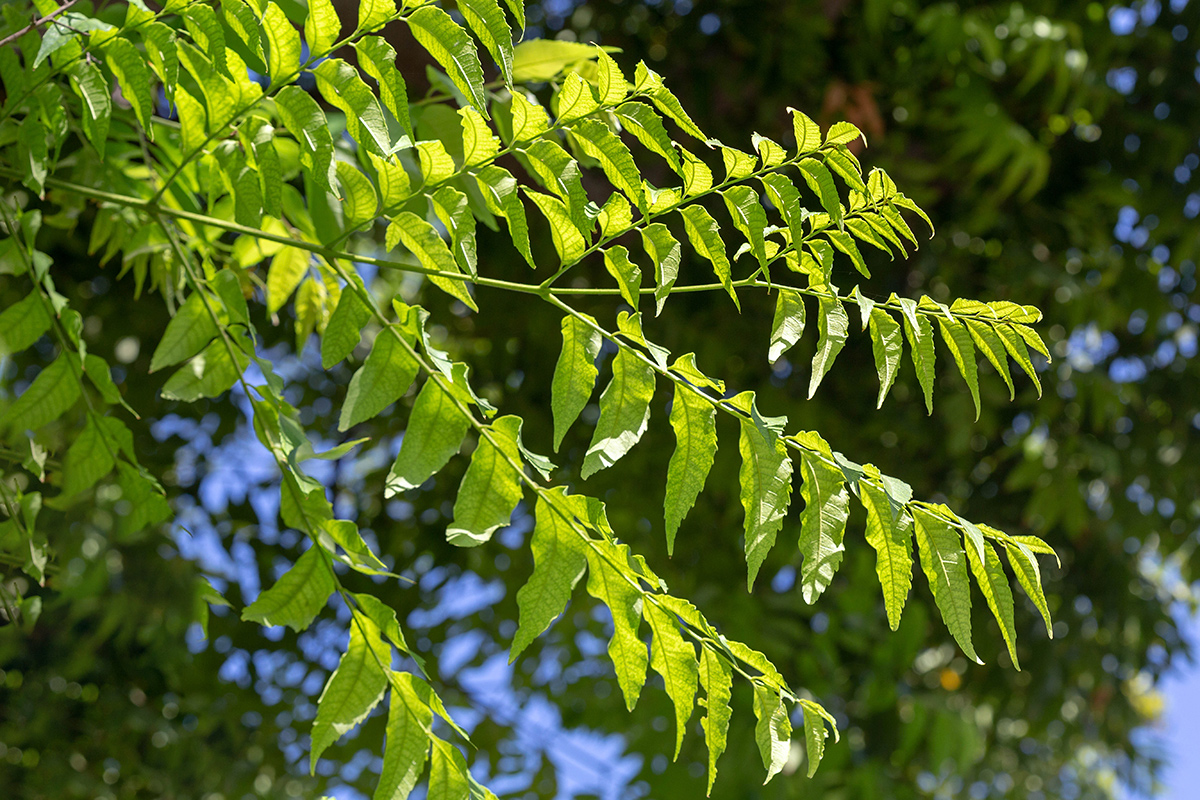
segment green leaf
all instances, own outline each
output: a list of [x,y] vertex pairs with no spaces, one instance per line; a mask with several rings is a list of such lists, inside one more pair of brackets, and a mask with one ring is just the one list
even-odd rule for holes
[[325,114],[310,94],[298,86],[286,86],[275,95],[276,106],[279,111],[280,119],[300,144],[300,159],[316,188],[331,192],[335,176],[335,168],[333,164],[333,141]]
[[675,537],[682,521],[692,507],[703,488],[714,461],[717,445],[714,408],[711,402],[700,396],[692,388],[676,384],[670,415],[670,420],[676,439],[676,446],[668,465],[665,501],[665,518],[668,555],[672,554]]
[[[541,105],[535,105],[523,91],[517,90],[512,93],[512,142],[527,142],[536,139],[549,129],[550,123],[547,112]],[[546,40],[534,40],[541,43]]]
[[680,213],[683,218],[688,237],[693,247],[712,264],[714,272],[740,312],[740,302],[732,284],[731,266],[727,256],[724,243],[720,236],[719,225],[704,207],[697,205],[691,205],[680,208]]
[[814,357],[808,392],[808,398],[812,398],[825,375],[827,374],[835,359],[842,349],[848,337],[849,327],[849,318],[842,303],[836,295],[828,296],[819,296],[818,317],[819,338],[817,351]]
[[478,184],[489,210],[505,219],[514,245],[531,267],[536,267],[531,252],[526,213],[517,191],[518,185],[511,173],[499,166],[489,165],[475,175]]
[[[445,272],[460,273],[457,262],[438,232],[426,221],[411,212],[403,211],[393,217],[386,236],[386,246],[390,251],[400,242],[413,253],[425,268]],[[430,282],[474,310],[478,307],[466,289],[463,281],[436,275],[428,275]]]
[[394,0],[363,0],[359,3],[358,12],[358,19],[356,32],[371,31],[385,24],[397,16],[397,8]]
[[1015,398],[1015,390],[1008,364],[1006,350],[998,333],[989,324],[973,319],[961,320],[966,326],[974,343],[986,357],[1003,379],[1010,392],[1010,400]]
[[23,351],[31,346],[45,333],[51,328],[53,321],[39,292],[36,289],[24,298],[0,312],[0,356],[5,356]]
[[783,522],[791,496],[792,463],[781,440],[776,437],[767,438],[750,419],[741,419],[739,446],[742,461],[739,473],[740,499],[745,512],[745,550],[748,567],[748,589],[752,589],[758,571],[775,541]]
[[382,412],[385,408],[398,400],[410,387],[419,369],[418,363],[408,348],[391,329],[385,329],[376,337],[371,350],[364,363],[351,378],[339,419],[338,430],[343,431]]
[[[529,580],[517,593],[519,623],[510,651],[509,663],[513,663],[532,641],[544,632],[564,610],[574,588],[587,567],[586,545],[579,533],[574,530],[569,519],[544,498],[539,496],[536,506],[535,524],[530,545],[534,561],[534,570]],[[565,497],[565,490],[556,487],[555,492]]]
[[469,424],[469,419],[456,404],[454,397],[443,388],[437,379],[428,379],[418,395],[402,439],[399,453],[388,474],[385,486],[385,497],[389,498],[396,494],[419,486],[439,471],[460,448]]
[[575,123],[570,130],[577,138],[581,147],[586,154],[597,160],[610,181],[618,188],[644,213],[646,209],[646,199],[642,188],[640,173],[628,148],[606,125],[593,119],[582,119]]
[[415,39],[444,69],[454,83],[469,100],[472,106],[486,119],[488,115],[482,68],[474,44],[465,30],[460,26],[443,10],[433,5],[423,5],[405,18]]
[[276,89],[283,84],[291,82],[299,74],[301,50],[301,42],[299,34],[280,7],[274,2],[268,2],[263,17],[263,28],[267,42],[267,65],[272,89]]
[[[355,43],[361,68],[376,81],[379,86],[380,97],[385,107],[399,123],[410,139],[414,139],[415,135],[410,117],[406,83],[399,71],[395,68],[396,52],[382,36],[367,36]],[[390,5],[392,0],[369,0],[360,6],[360,28],[363,10],[373,6]]]
[[[551,403],[554,422],[554,450],[557,452],[566,433],[586,405],[593,391],[598,373],[595,363],[600,351],[601,337],[596,329],[578,318],[569,315],[564,317],[561,324],[563,345],[552,379],[552,398]],[[590,316],[587,321],[594,323]]]
[[691,197],[708,192],[712,187],[712,172],[706,164],[692,153],[681,146],[678,147],[682,157],[682,166],[681,171],[684,183],[683,191],[685,197]]
[[499,151],[499,141],[494,135],[484,119],[472,108],[468,106],[457,110],[462,121],[463,135],[464,166],[469,167],[481,165],[493,160]]
[[150,22],[139,27],[139,33],[142,38],[151,63],[162,83],[167,97],[171,98],[175,90],[178,79],[178,65],[177,44],[174,29],[161,22]]
[[[307,250],[284,245],[273,257],[267,275],[267,310],[269,314],[275,314],[283,307],[307,274],[313,255]],[[210,335],[215,335],[215,330]]]
[[771,173],[760,177],[769,199],[782,216],[787,226],[793,242],[800,242],[804,240],[804,232],[803,228],[804,212],[801,205],[799,192],[791,181],[784,175],[777,173]]
[[649,106],[641,102],[631,101],[620,105],[613,112],[624,128],[634,135],[645,147],[665,159],[677,173],[680,169],[680,161],[679,156],[658,114]]
[[69,71],[71,87],[83,102],[83,107],[86,112],[81,118],[81,123],[86,136],[96,150],[99,157],[103,161],[111,114],[111,97],[108,83],[100,71],[92,62],[80,61],[72,65]]
[[1048,637],[1053,639],[1053,626],[1051,617],[1041,584],[1040,568],[1032,551],[1026,544],[1019,542],[1005,542],[1006,554],[1020,585],[1033,602],[1044,620]]
[[629,712],[634,709],[645,681],[649,659],[645,642],[638,636],[643,600],[641,591],[618,572],[592,547],[585,550],[589,568],[587,584],[588,594],[607,605],[613,618],[614,631],[607,648]]
[[748,186],[741,185],[728,188],[722,195],[734,225],[746,238],[752,252],[761,267],[766,267],[767,261],[764,232],[768,224],[766,214],[759,201],[758,194]]
[[727,747],[727,736],[731,715],[732,670],[729,664],[711,648],[702,646],[699,668],[699,680],[706,694],[705,713],[702,724],[709,753],[707,794],[711,796],[711,790],[717,774],[716,763]]
[[801,455],[801,494],[805,504],[802,514],[799,547],[803,557],[800,572],[801,591],[804,601],[812,605],[831,583],[843,557],[845,529],[849,514],[849,496],[842,471],[832,460],[832,454],[827,443],[816,433],[801,432],[794,437],[808,448]]
[[420,699],[413,676],[407,673],[393,673],[392,690],[390,699],[382,770],[373,800],[406,800],[418,783],[423,772],[430,744],[433,714],[428,705]]
[[978,420],[981,410],[976,362],[974,348],[970,334],[965,325],[958,321],[952,323],[939,316],[938,321],[941,334],[967,384],[976,408],[976,420]]
[[[859,495],[867,512],[866,540],[877,552],[876,570],[882,589],[888,620],[892,631],[897,630],[912,581],[912,519],[899,504],[893,501],[882,487],[870,481],[864,480],[858,482]],[[866,469],[869,476],[879,478],[878,470],[867,464]]]
[[363,81],[355,67],[340,59],[326,58],[312,69],[320,93],[326,101],[344,113],[347,129],[351,136],[361,147],[381,156],[391,153],[392,145],[382,108],[367,84]]
[[928,411],[932,415],[933,403],[933,385],[935,374],[935,355],[932,326],[927,316],[923,315],[916,316],[916,326],[912,323],[910,315],[906,314],[904,318],[905,332],[909,342],[912,360],[921,386],[923,390]]
[[782,146],[770,139],[755,133],[752,137],[753,144],[761,159],[762,169],[777,167],[785,162],[787,158],[786,152]]
[[557,121],[561,125],[580,119],[596,112],[599,108],[590,85],[586,82],[578,72],[570,72],[565,75],[562,87],[558,92],[555,98],[557,110]]
[[[867,189],[861,174],[861,169],[856,159],[847,151],[840,150],[827,151],[825,162],[828,167],[839,175],[850,188],[859,192],[865,193]],[[889,227],[887,235],[889,239],[895,238]],[[901,218],[901,223],[907,231],[907,226]]]
[[558,196],[567,205],[569,218],[580,234],[588,235],[592,227],[592,223],[585,214],[585,208],[588,202],[587,194],[583,189],[579,164],[561,147],[548,139],[539,139],[523,151],[531,171],[541,184]]
[[337,667],[327,682],[317,702],[317,711],[312,730],[310,754],[310,773],[314,772],[320,755],[332,744],[364,720],[382,699],[389,683],[385,671],[390,666],[392,654],[390,647],[382,641],[378,627],[364,615],[354,614],[351,620],[348,646]]
[[471,29],[488,50],[500,70],[506,84],[512,84],[513,58],[512,32],[496,0],[460,0],[457,7]]
[[335,165],[344,200],[342,207],[343,213],[343,229],[347,232],[363,229],[369,223],[373,222],[380,210],[380,201],[373,185],[368,178],[353,165],[340,159]]
[[[596,49],[594,45],[570,41],[540,38],[522,42],[515,47],[514,54],[513,80],[518,83],[533,83],[550,81],[572,66],[595,57]],[[518,0],[511,0],[510,8],[514,6]]]
[[699,667],[694,646],[682,639],[675,617],[662,610],[657,604],[643,600],[642,613],[652,632],[650,665],[662,678],[675,710],[676,724],[676,742],[674,758],[678,758],[688,721],[694,709]]
[[770,688],[754,684],[754,710],[757,720],[755,731],[755,737],[767,775],[764,785],[783,769],[790,753],[791,723],[781,695]]
[[[327,324],[321,340],[322,367],[327,370],[350,355],[360,342],[362,329],[372,316],[371,309],[366,304],[353,286],[347,286],[341,293],[336,307]],[[360,280],[355,276],[356,282]]]
[[806,325],[806,312],[802,294],[794,290],[780,287],[772,327],[768,358],[770,363],[774,363],[801,338]]
[[304,29],[304,37],[309,47],[310,58],[320,57],[331,51],[340,34],[341,24],[333,4],[332,0],[308,0],[308,13],[305,20]]
[[971,603],[965,553],[954,527],[944,518],[918,507],[914,510],[916,537],[922,568],[932,589],[935,601],[950,632],[966,655],[977,663],[983,663],[976,654],[971,639]]
[[977,542],[968,542],[965,548],[972,571],[989,607],[998,623],[1014,666],[1019,672],[1020,666],[1015,647],[1016,633],[1015,629],[1013,596],[1007,578],[995,549],[980,536]]
[[756,171],[757,163],[753,156],[734,148],[715,142],[721,149],[723,162],[726,173],[726,182],[737,181],[750,176]]
[[661,312],[664,303],[677,279],[681,255],[681,246],[664,224],[656,222],[642,228],[641,233],[644,248],[653,261],[655,268],[656,289],[654,294],[656,302],[656,314]]
[[833,123],[827,133],[825,140],[825,145],[847,145],[857,139],[861,138],[864,145],[866,145],[865,135],[853,124],[845,121],[841,121]]
[[250,358],[239,345],[232,345],[236,356],[236,362],[224,340],[219,338],[210,344],[198,355],[174,373],[163,386],[161,393],[165,399],[186,402],[194,402],[201,398],[215,398],[229,390],[249,366]]
[[709,138],[702,132],[689,116],[673,93],[663,85],[661,77],[646,66],[644,62],[639,62],[635,71],[635,86],[637,92],[647,95],[660,112],[671,119],[685,132],[703,142]]
[[147,138],[154,142],[154,126],[150,123],[154,115],[154,97],[151,90],[150,68],[146,68],[146,60],[132,42],[118,36],[104,43],[104,60],[116,78],[116,83],[121,85],[121,94],[130,103]]
[[810,704],[805,701],[801,701],[803,710],[808,768],[807,777],[812,778],[815,774],[823,757],[827,735],[822,715],[813,709],[809,708]]
[[821,145],[821,136],[819,126],[807,116],[796,109],[790,107],[786,109],[792,114],[794,132],[798,153],[803,154],[818,150]]
[[226,75],[230,74],[227,58],[224,30],[213,8],[200,2],[188,6],[182,11],[183,20],[192,39],[207,55],[217,70]]
[[640,439],[647,428],[650,414],[649,404],[654,393],[655,383],[653,370],[627,347],[621,347],[613,361],[613,377],[600,398],[600,415],[581,470],[581,476],[585,479],[599,471],[610,467],[626,454]]
[[458,749],[441,739],[434,738],[430,771],[429,786],[426,796],[427,800],[468,800],[470,793],[470,786],[467,779],[468,774],[464,758]]
[[291,568],[269,589],[261,593],[257,599],[242,611],[242,620],[256,622],[264,626],[287,625],[297,632],[305,630],[319,612],[335,589],[334,576],[321,548],[312,546],[300,556]]
[[475,226],[475,218],[471,213],[466,195],[449,185],[442,185],[430,198],[435,213],[449,233],[456,263],[461,270],[472,276],[477,275],[477,244]]
[[809,158],[799,161],[798,167],[809,186],[818,196],[823,207],[835,224],[842,220],[842,211],[838,194],[832,176],[824,164],[814,159]]
[[998,333],[1005,348],[1010,355],[1034,382],[1039,396],[1041,398],[1042,390],[1036,369],[1031,360],[1023,337],[1017,332],[1013,326],[1006,324],[996,324],[993,329]]
[[124,404],[119,389],[112,379],[110,368],[103,358],[89,353],[84,358],[84,371],[92,383],[100,393],[106,404]]
[[555,197],[538,192],[526,189],[527,196],[532,200],[546,218],[550,226],[553,243],[563,266],[573,264],[579,260],[587,250],[588,243],[574,223],[567,206]]
[[218,333],[217,327],[208,312],[203,295],[195,291],[186,300],[168,324],[161,339],[152,356],[149,371],[154,372],[164,367],[176,364],[200,352]]
[[875,363],[880,383],[880,388],[877,403],[877,409],[881,406],[896,377],[903,349],[899,324],[882,308],[873,308],[870,313],[869,325]]
[[508,524],[522,495],[519,471],[512,465],[522,463],[518,444],[522,419],[514,415],[497,418],[487,429],[490,433],[482,435],[458,490],[453,512],[453,519],[447,530],[447,541],[461,547],[472,547],[488,542],[496,529]]
[[637,309],[640,292],[641,273],[639,268],[629,260],[627,247],[618,245],[603,251],[605,267],[609,273],[617,282],[622,297],[632,308]]
[[123,424],[113,417],[98,417],[89,413],[85,427],[67,451],[63,466],[62,492],[59,499],[68,499],[90,488],[113,469],[116,463],[115,456],[118,445],[118,437],[122,431],[127,439],[130,434]]

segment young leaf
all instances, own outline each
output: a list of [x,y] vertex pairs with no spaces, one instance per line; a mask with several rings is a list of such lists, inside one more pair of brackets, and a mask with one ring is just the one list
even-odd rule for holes
[[708,192],[713,186],[712,172],[706,164],[696,156],[681,146],[677,147],[682,157],[682,166],[680,171],[684,182],[683,191],[684,197],[693,197]]
[[976,543],[968,542],[965,548],[972,571],[989,607],[998,623],[1014,666],[1019,672],[1020,668],[1015,646],[1016,633],[1014,619],[1014,605],[1012,593],[998,555],[992,545],[984,541],[981,535]]
[[682,521],[694,504],[704,485],[713,464],[717,447],[715,420],[715,407],[689,387],[676,384],[670,415],[670,422],[676,438],[676,446],[668,465],[665,501],[665,519],[668,554],[672,554],[675,537]]
[[371,350],[364,363],[351,378],[342,407],[338,427],[338,431],[344,431],[361,422],[377,415],[403,395],[411,385],[419,369],[418,363],[408,348],[399,339],[392,329],[383,329],[376,338]]
[[550,125],[549,117],[547,111],[541,105],[535,105],[523,91],[517,90],[512,93],[511,111],[512,115],[512,142],[529,142],[536,139],[547,131]]
[[767,687],[755,684],[753,706],[757,721],[755,729],[755,737],[767,775],[764,785],[784,768],[790,751],[791,723],[781,695],[777,692]]
[[590,235],[593,224],[584,211],[588,201],[587,194],[583,188],[579,164],[555,142],[542,137],[523,151],[531,172],[536,179],[566,204],[570,220],[582,235]]
[[1004,347],[1012,358],[1035,383],[1039,398],[1041,397],[1042,390],[1036,369],[1030,357],[1024,340],[1010,324],[996,324],[994,329],[1000,337]]
[[1053,626],[1041,583],[1040,569],[1035,556],[1028,546],[1020,542],[1005,542],[1006,555],[1021,586],[1033,602],[1044,620],[1048,637],[1053,639]]
[[976,408],[976,420],[978,420],[981,410],[976,362],[973,343],[968,330],[961,322],[956,321],[952,323],[939,316],[938,321],[941,334],[952,354],[960,372],[966,381]]
[[842,220],[842,211],[838,194],[832,176],[823,163],[814,159],[808,158],[800,161],[798,167],[812,191],[818,196],[822,206],[836,225]]
[[356,32],[371,31],[383,25],[396,16],[397,10],[395,0],[363,0],[359,4],[357,25]]
[[425,382],[415,402],[397,457],[390,470],[385,485],[385,497],[390,497],[400,492],[418,487],[435,474],[457,453],[467,432],[469,420],[437,380],[431,378]]
[[644,248],[653,261],[655,268],[656,289],[654,294],[656,302],[656,314],[661,312],[664,303],[676,281],[681,257],[681,246],[664,224],[656,222],[642,228],[641,233]]
[[368,178],[353,165],[348,162],[339,160],[336,164],[336,171],[343,194],[343,220],[342,227],[345,232],[360,230],[368,223],[372,223],[379,212],[380,205],[378,196],[373,185]]
[[852,123],[844,121],[840,121],[832,124],[826,135],[825,145],[847,145],[852,142],[861,138],[865,147],[866,144],[865,135]]
[[360,76],[356,68],[341,59],[328,58],[321,61],[312,71],[316,78],[319,91],[327,102],[344,112],[347,129],[353,139],[362,147],[380,156],[388,154],[392,148],[391,140],[381,106],[370,89]]
[[804,219],[804,213],[801,206],[799,192],[794,185],[786,176],[779,173],[772,173],[759,177],[762,183],[769,199],[779,212],[787,225],[793,242],[803,241],[804,237],[803,223]]
[[882,308],[872,308],[869,322],[873,353],[880,384],[877,405],[877,409],[881,406],[896,377],[902,352],[902,343],[899,324]]
[[389,682],[384,671],[391,665],[391,648],[381,640],[378,627],[367,617],[355,614],[351,620],[349,644],[336,669],[330,677],[317,702],[317,711],[312,730],[310,756],[310,772],[314,772],[320,755],[333,743],[360,723],[382,699]]
[[499,141],[492,133],[485,120],[470,106],[458,109],[458,113],[462,121],[463,135],[463,162],[466,167],[480,166],[489,162],[495,157],[499,150]]
[[774,363],[801,338],[806,324],[806,313],[803,297],[799,292],[780,286],[772,328],[768,358],[770,363]]
[[832,454],[827,443],[815,433],[799,433],[795,438],[810,448],[819,452],[823,458],[808,450],[801,454],[801,493],[805,503],[801,519],[802,525],[799,540],[799,548],[803,556],[800,572],[802,595],[806,603],[813,604],[830,584],[842,560],[844,533],[849,514],[849,494],[846,488],[842,470],[832,463]]
[[739,446],[742,461],[739,476],[741,490],[740,497],[745,513],[745,550],[748,567],[748,589],[752,589],[757,572],[775,541],[783,522],[791,496],[792,464],[782,440],[764,435],[751,419],[742,419]]
[[832,365],[834,360],[843,348],[848,337],[849,327],[849,318],[841,301],[835,296],[823,296],[818,297],[819,303],[818,329],[820,334],[817,351],[814,357],[808,392],[810,400]]
[[572,71],[565,75],[562,87],[556,95],[557,111],[557,120],[560,125],[580,119],[597,111],[599,107],[595,99],[592,89],[579,73]]
[[[428,222],[409,211],[402,211],[394,217],[387,231],[385,243],[390,251],[400,242],[428,269],[443,272],[460,273],[457,262],[440,235]],[[430,282],[474,310],[478,308],[467,291],[463,280],[450,278],[439,275],[429,275]]]
[[789,107],[787,110],[792,114],[794,132],[798,153],[805,154],[818,150],[821,145],[821,136],[819,126],[807,116],[798,110]]
[[581,476],[585,479],[599,471],[611,466],[628,452],[640,439],[647,428],[650,414],[649,404],[655,389],[654,374],[650,366],[637,358],[629,348],[622,346],[613,361],[613,377],[600,398],[600,415],[581,470]]
[[914,511],[916,538],[922,568],[932,589],[935,601],[950,632],[966,655],[976,663],[983,663],[976,654],[971,639],[971,602],[965,555],[960,538],[951,524],[943,518],[918,507]]
[[333,161],[333,141],[325,114],[310,94],[298,86],[286,86],[275,95],[275,101],[284,125],[293,135],[300,144],[300,160],[316,187],[330,192],[336,176]]
[[604,603],[611,612],[614,630],[607,648],[629,712],[634,709],[644,683],[649,659],[645,642],[638,636],[643,600],[641,591],[621,574],[592,547],[586,551],[588,563],[587,591],[594,598]]
[[554,450],[557,452],[564,436],[586,404],[592,393],[598,373],[595,363],[601,348],[601,336],[594,328],[573,316],[565,316],[562,321],[563,346],[552,378],[552,398],[551,403],[554,422]]
[[686,232],[693,247],[712,264],[715,274],[740,312],[740,302],[732,284],[731,266],[727,256],[724,243],[720,236],[719,225],[706,209],[698,205],[690,205],[679,209],[684,220]]
[[489,434],[483,434],[458,491],[454,506],[453,519],[447,530],[447,541],[459,547],[473,547],[488,542],[496,529],[508,524],[522,495],[519,471],[513,465],[522,463],[518,444],[522,419],[513,415],[497,418],[487,429]]
[[708,137],[702,132],[689,116],[673,93],[664,86],[659,75],[647,67],[644,62],[639,62],[635,71],[635,87],[637,92],[648,96],[653,104],[666,116],[670,118],[685,132],[701,141],[707,141]]
[[454,83],[469,100],[471,104],[484,118],[488,118],[486,96],[483,86],[483,73],[475,47],[467,33],[442,9],[433,5],[422,5],[405,18],[414,37],[441,65]]
[[694,646],[682,638],[676,619],[653,602],[643,600],[642,614],[652,631],[650,665],[662,678],[674,706],[676,719],[676,745],[673,757],[678,758],[688,721],[694,709],[699,667]]
[[302,554],[293,565],[272,587],[261,593],[255,601],[243,610],[241,619],[258,623],[265,626],[287,625],[297,632],[305,630],[319,612],[335,589],[334,575],[320,548],[314,545]]
[[430,198],[435,213],[450,234],[452,249],[456,262],[461,270],[473,277],[477,276],[477,244],[475,226],[475,218],[469,208],[469,201],[466,195],[449,185],[442,185]]
[[963,320],[975,344],[984,354],[987,359],[1001,376],[1010,392],[1010,400],[1015,398],[1015,390],[1008,364],[1006,351],[1003,343],[998,333],[988,324],[972,319]]
[[704,716],[702,725],[709,754],[707,795],[711,796],[711,790],[717,774],[716,763],[727,747],[727,736],[731,715],[732,670],[729,664],[711,648],[702,646],[699,668],[699,678],[706,695]]
[[[520,618],[510,651],[509,663],[514,662],[530,643],[548,628],[564,610],[572,592],[587,566],[586,545],[580,534],[573,529],[569,516],[561,512],[540,496],[536,504],[535,523],[530,546],[534,560],[534,570],[529,580],[516,594]],[[565,490],[555,489],[561,495]]]

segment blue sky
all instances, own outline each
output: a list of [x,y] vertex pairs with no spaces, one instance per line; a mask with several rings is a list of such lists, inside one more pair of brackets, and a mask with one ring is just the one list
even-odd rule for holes
[[[1164,737],[1172,765],[1167,777],[1168,791],[1164,796],[1168,800],[1193,800],[1197,795],[1196,787],[1200,785],[1200,758],[1195,757],[1200,751],[1200,665],[1193,663],[1185,670],[1178,670],[1163,688],[1167,703]],[[1200,617],[1195,617],[1190,621],[1188,638],[1193,644],[1200,645]]]

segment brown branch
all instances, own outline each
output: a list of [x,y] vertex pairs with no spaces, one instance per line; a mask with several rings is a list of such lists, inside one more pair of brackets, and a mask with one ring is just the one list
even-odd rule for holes
[[51,20],[65,11],[78,2],[78,0],[69,0],[52,12],[43,17],[32,22],[22,29],[15,32],[0,40],[0,48],[19,38],[39,26]]

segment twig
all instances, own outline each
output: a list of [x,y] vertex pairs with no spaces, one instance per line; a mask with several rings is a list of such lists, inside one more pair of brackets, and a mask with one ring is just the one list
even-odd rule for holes
[[15,32],[0,40],[0,48],[19,38],[39,26],[51,20],[62,13],[78,2],[78,0],[69,0],[52,12],[43,17],[32,22],[22,29]]

